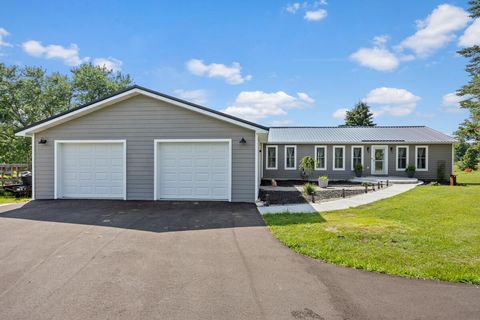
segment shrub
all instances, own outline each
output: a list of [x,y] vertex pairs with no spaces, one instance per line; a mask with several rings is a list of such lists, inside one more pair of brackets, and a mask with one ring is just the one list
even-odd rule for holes
[[305,185],[304,183],[303,190],[306,195],[313,195],[315,192],[315,185],[312,183],[306,183]]
[[475,170],[477,169],[479,158],[478,160],[479,152],[477,146],[470,146],[465,153],[464,157],[463,158],[463,163],[466,168],[472,168],[470,169]]
[[319,180],[328,180],[328,176],[321,176],[320,175]]
[[416,171],[416,167],[414,165],[410,164],[406,167],[405,172],[414,172]]
[[458,168],[460,171],[464,171],[466,168],[463,162],[464,161],[457,161],[456,164]]
[[312,174],[315,168],[315,161],[312,157],[308,156],[306,156],[302,158],[300,162],[299,167],[305,174],[305,178],[306,178]]
[[358,163],[358,165],[357,163],[354,167],[354,171],[357,173],[359,173],[363,172],[363,167],[362,165]]
[[437,181],[444,181],[445,179],[445,163],[444,161],[440,161],[438,164],[437,169]]

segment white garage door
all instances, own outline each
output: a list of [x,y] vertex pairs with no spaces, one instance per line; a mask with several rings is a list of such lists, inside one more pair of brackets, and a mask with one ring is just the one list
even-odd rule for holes
[[125,173],[124,142],[104,143],[97,143],[89,142],[87,143],[59,143],[57,147],[57,198],[104,198],[102,199],[117,198],[124,199],[125,193]]
[[227,141],[217,142],[159,142],[157,146],[157,199],[188,199],[211,200],[230,200],[230,143]]

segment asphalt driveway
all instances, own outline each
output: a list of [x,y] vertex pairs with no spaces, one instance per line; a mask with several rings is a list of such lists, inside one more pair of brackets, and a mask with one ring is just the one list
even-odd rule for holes
[[334,266],[298,255],[282,245],[270,234],[254,206],[249,204],[115,201],[39,201],[0,207],[0,319],[273,319],[478,319],[480,312],[480,288],[475,286],[398,278]]

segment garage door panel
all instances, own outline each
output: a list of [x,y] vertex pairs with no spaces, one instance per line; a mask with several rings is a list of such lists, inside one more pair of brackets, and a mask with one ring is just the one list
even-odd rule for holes
[[123,198],[125,188],[124,183],[124,147],[123,143],[101,143],[90,142],[86,143],[59,143],[59,170],[58,185],[59,197],[72,198]]
[[157,198],[162,199],[183,199],[226,200],[230,199],[230,172],[229,161],[230,157],[229,142],[160,142],[157,147]]

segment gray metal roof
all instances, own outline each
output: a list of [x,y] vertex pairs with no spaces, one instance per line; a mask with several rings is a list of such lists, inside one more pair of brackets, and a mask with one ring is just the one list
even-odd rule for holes
[[356,127],[340,126],[338,127],[273,127],[269,129],[268,139],[268,143],[293,143],[298,144],[321,143],[417,143],[452,143],[456,141],[453,138],[445,134],[425,126],[386,126],[364,127]]

